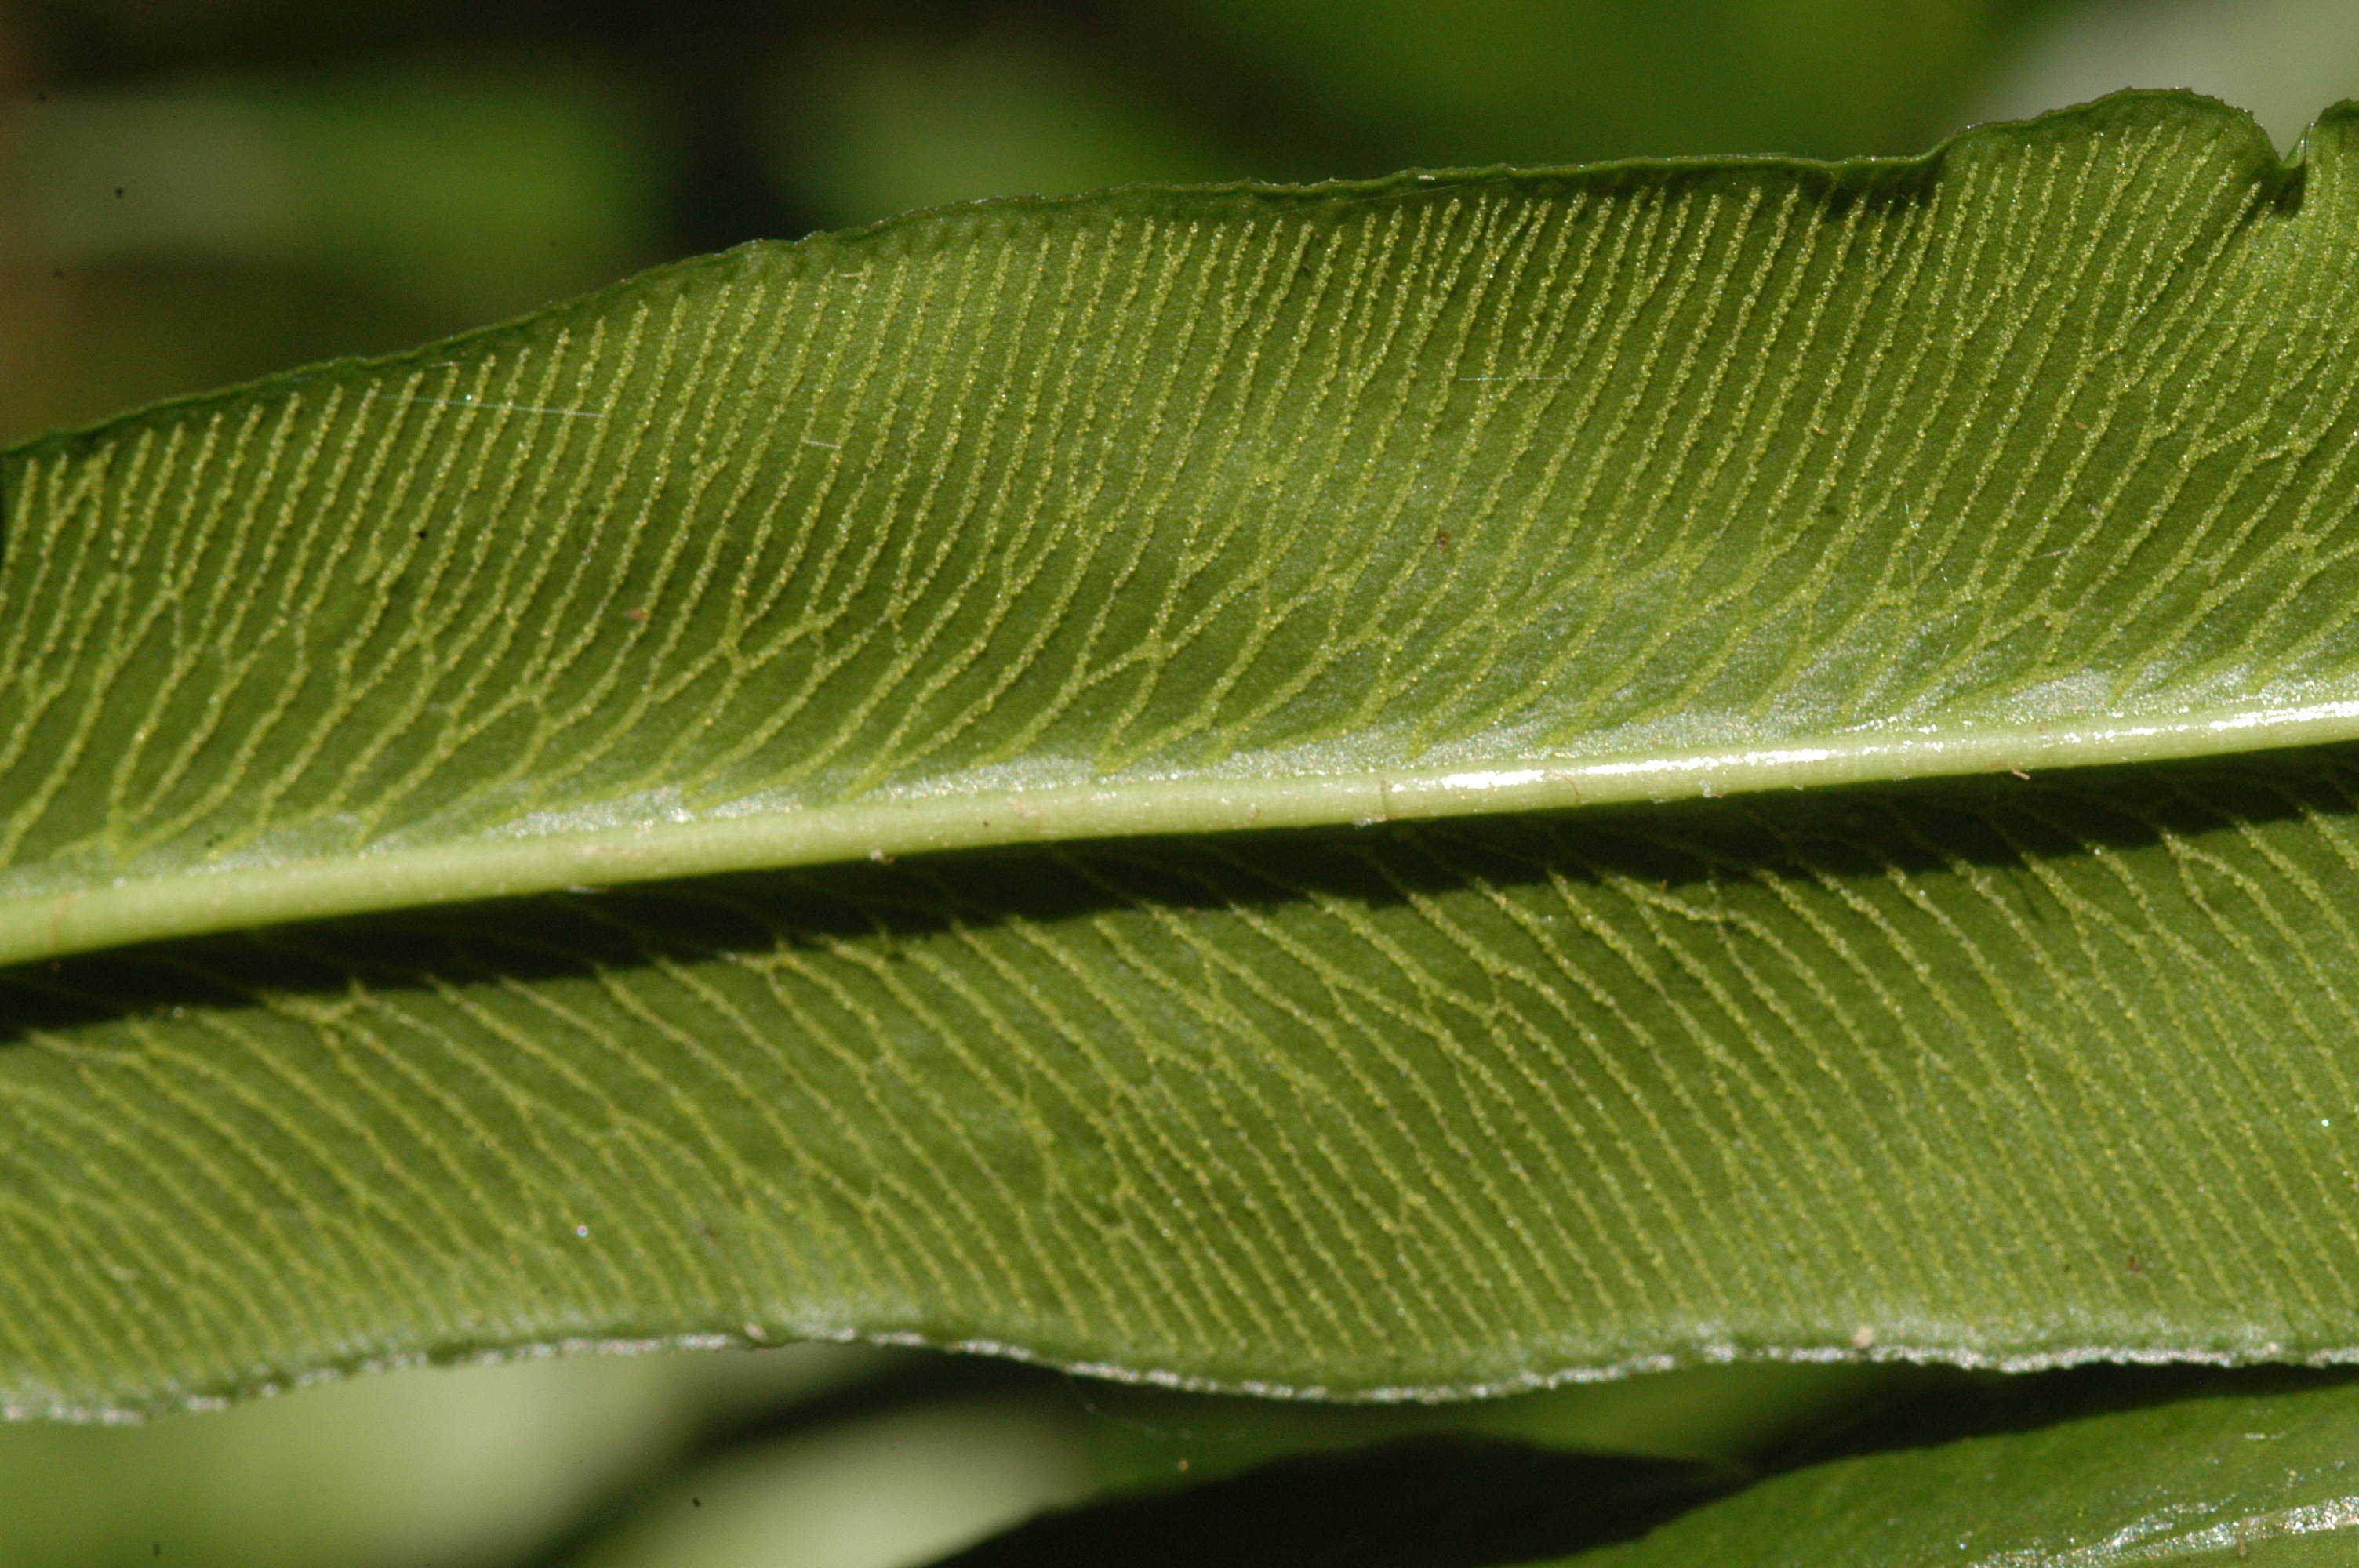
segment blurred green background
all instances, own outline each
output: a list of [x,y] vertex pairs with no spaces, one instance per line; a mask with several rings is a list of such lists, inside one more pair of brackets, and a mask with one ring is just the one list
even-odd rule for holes
[[[870,0],[863,5],[567,0],[0,0],[0,442],[315,358],[390,350],[517,313],[670,258],[973,198],[1148,180],[1309,179],[1439,167],[1701,153],[1908,154],[1975,120],[2030,114],[2124,86],[2192,86],[2252,109],[2287,146],[2319,107],[2359,90],[2359,0]],[[1771,1462],[1886,1403],[1955,1394],[1955,1380],[1861,1368],[1712,1368],[1446,1411],[1338,1411],[1146,1393],[992,1362],[842,1346],[573,1357],[390,1373],[136,1428],[0,1425],[0,1567],[142,1563],[271,1564],[776,1563],[873,1568],[929,1561],[1042,1509],[1107,1491],[1192,1484],[1288,1452],[1335,1449],[1440,1427],[1551,1445]]]
[[2199,86],[2252,108],[2287,143],[2321,105],[2359,88],[2359,0],[872,0],[862,5],[723,0],[417,0],[382,6],[313,0],[0,0],[0,441],[331,354],[391,350],[532,308],[666,259],[969,198],[1144,180],[1308,179],[1440,167],[1697,153],[1910,154],[1973,120],[2038,112],[2125,84]]

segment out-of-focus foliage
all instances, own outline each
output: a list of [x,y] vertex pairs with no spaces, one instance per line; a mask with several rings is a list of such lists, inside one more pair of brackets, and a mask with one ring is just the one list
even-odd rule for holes
[[2027,35],[1972,105],[1974,118],[2015,118],[2092,97],[2125,84],[2191,86],[2252,112],[2284,147],[2289,147],[2321,105],[2359,93],[2359,6],[2349,0],[2081,0],[2041,10]]
[[917,204],[1147,180],[1367,177],[1403,168],[1703,152],[1779,151],[1831,156],[1919,151],[1961,123],[2028,16],[2033,0],[1723,0],[1670,9],[1633,0],[1136,0],[1096,5],[1082,0],[886,0],[860,9],[702,0],[676,6],[431,0],[384,15],[275,0],[32,0],[0,15],[0,441],[311,358],[386,349],[512,314],[668,257],[883,217]]
[[1734,1367],[1650,1377],[1463,1406],[1344,1407],[1165,1393],[997,1363],[849,1347],[791,1346],[775,1350],[599,1356],[388,1373],[138,1428],[0,1424],[0,1563],[58,1565],[157,1560],[231,1566],[600,1563],[614,1568],[718,1563],[848,1568],[925,1561],[1045,1509],[1092,1496],[1170,1489],[1301,1453],[1332,1453],[1444,1432],[1484,1440],[1727,1463],[1760,1456],[1898,1388],[1954,1384],[1956,1378],[1854,1367]]
[[0,427],[15,433],[310,356],[387,347],[461,323],[495,319],[606,281],[658,257],[656,146],[623,81],[591,70],[476,70],[411,64],[273,78],[246,75],[52,95],[0,108]]
[[636,112],[618,84],[586,72],[477,72],[416,66],[276,82],[226,79],[173,90],[72,94],[23,112],[4,197],[12,221],[0,233],[0,252],[13,264],[76,267],[148,260],[289,267],[472,317],[509,309],[639,262],[651,247],[654,155]]
[[1960,87],[1982,75],[2022,4],[2003,0],[1697,0],[1674,7],[1541,0],[1366,0],[1347,8],[1331,0],[1259,0],[1249,5],[1192,0],[1194,18],[1245,58],[1296,84],[1321,118],[1354,127],[1401,163],[1559,163],[1640,155],[1778,152],[1823,157],[1916,152],[1958,110]]
[[882,1352],[800,1346],[768,1356],[583,1357],[449,1370],[424,1368],[305,1390],[296,1395],[137,1428],[0,1424],[0,1563],[128,1563],[136,1557],[243,1566],[495,1561],[535,1547],[611,1487],[674,1450],[704,1423],[821,1394],[890,1365]]
[[1401,168],[1769,150],[1819,156],[1917,152],[1970,120],[2057,106],[2123,86],[2196,86],[2255,108],[2283,143],[2318,106],[2359,87],[2359,3],[2336,0],[1708,0],[1673,7],[1630,0],[886,0],[858,8],[712,0],[653,8],[608,0],[434,0],[383,10],[266,0],[26,0],[0,13],[0,441],[317,357],[389,349],[523,310],[669,257],[879,218],[920,203],[1147,180],[1368,177]]
[[1079,191],[1143,180],[1201,181],[1241,177],[1254,168],[1252,158],[1222,146],[1217,136],[1129,91],[1128,84],[1075,55],[1034,40],[1008,38],[972,43],[851,39],[817,53],[777,82],[762,145],[766,173],[824,226],[847,226],[894,213],[1009,190]]

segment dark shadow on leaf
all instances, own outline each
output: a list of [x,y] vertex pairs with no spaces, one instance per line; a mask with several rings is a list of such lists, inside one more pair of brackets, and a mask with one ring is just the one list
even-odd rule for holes
[[1291,1457],[1186,1490],[1122,1498],[1046,1514],[945,1560],[937,1568],[1041,1568],[1067,1564],[1124,1564],[1127,1568],[1257,1567],[1476,1568],[1560,1555],[1634,1538],[1698,1504],[1736,1489],[1744,1478],[1731,1470],[1700,1464],[1567,1453],[1502,1439],[1436,1435],[1340,1453]]
[[1006,848],[687,881],[412,910],[136,946],[0,969],[0,1050],[39,1032],[183,1007],[231,1005],[265,994],[334,996],[353,985],[549,979],[662,961],[690,963],[733,952],[875,941],[889,958],[897,944],[1014,921],[1046,925],[1153,904],[1179,912],[1271,908],[1309,896],[1378,907],[1478,882],[1503,889],[1554,878],[1678,889],[1756,876],[1935,872],[1946,867],[2020,868],[2034,858],[2116,852],[2310,814],[2333,817],[2359,809],[2359,746],[2263,752],[2163,766],[2063,770],[2027,778],[1998,775],[1420,823]]
[[1864,1406],[1778,1457],[1777,1469],[1796,1468],[1846,1457],[2037,1430],[2064,1422],[2197,1400],[2256,1398],[2329,1388],[2359,1379],[2359,1368],[2266,1365],[2245,1367],[2102,1363],[2029,1374],[1929,1368],[1923,1384],[1895,1388],[1890,1398]]

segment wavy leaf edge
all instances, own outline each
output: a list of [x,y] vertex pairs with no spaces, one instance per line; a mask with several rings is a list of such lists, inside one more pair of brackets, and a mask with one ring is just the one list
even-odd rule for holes
[[[324,858],[299,840],[255,842],[203,865],[121,866],[111,875],[35,861],[0,870],[0,964],[32,961],[142,941],[408,906],[1010,843],[1350,824],[1715,796],[1740,793],[2190,758],[2359,739],[2359,690],[2268,691],[2259,699],[2104,712],[2030,706],[2014,722],[1911,723],[1904,716],[1768,742],[1616,749],[1609,734],[1590,756],[1550,751],[1462,755],[1433,766],[1322,767],[1320,758],[1243,752],[1210,767],[1058,781],[1053,764],[1038,785],[995,788],[994,769],[891,784],[826,804],[750,796],[694,813],[647,796],[604,801],[586,810],[527,816],[414,847],[415,831]],[[35,438],[0,453],[0,529],[41,466],[131,427],[261,401],[324,379],[386,374],[529,335],[564,318],[620,308],[651,286],[722,276],[748,258],[815,254],[975,216],[1074,213],[1128,200],[1245,197],[1274,204],[1368,200],[1534,181],[1643,179],[1741,169],[1780,170],[1858,190],[1930,177],[1962,150],[2160,106],[2232,118],[2290,189],[2298,189],[2320,129],[2359,119],[2359,103],[2332,107],[2285,160],[2248,114],[2190,93],[2132,91],[2027,121],[1969,127],[1920,157],[1822,161],[1781,157],[1637,159],[1560,168],[1411,171],[1382,178],[1288,186],[1245,181],[1190,187],[1132,187],[1073,197],[998,199],[902,215],[855,231],[768,242],[659,266],[589,296],[397,354],[323,362],[222,390],[173,398],[92,425]]]

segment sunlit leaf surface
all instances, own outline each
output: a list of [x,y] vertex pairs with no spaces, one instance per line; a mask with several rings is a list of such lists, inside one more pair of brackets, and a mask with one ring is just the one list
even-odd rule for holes
[[1767,161],[1000,203],[687,264],[514,326],[373,364],[321,367],[12,451],[0,622],[0,956],[32,957],[266,920],[972,842],[1356,820],[2217,751],[2359,731],[2359,553],[2353,545],[2349,118],[2332,118],[2298,170],[2243,115],[2190,99],[2147,96],[1962,139],[1930,161],[1821,168]]
[[2331,1565],[2351,1562],[2359,1535],[2359,1481],[2351,1458],[2359,1433],[2359,1391],[2347,1385],[2324,1390],[2259,1397],[2201,1398],[2017,1433],[1877,1454],[1800,1470],[1690,1514],[1633,1545],[1606,1548],[1563,1560],[1563,1568],[1643,1568],[1710,1563],[1732,1568],[1817,1568],[1829,1563],[1871,1563],[1894,1568],[2099,1568],[2150,1563]]
[[2020,1365],[2112,1354],[2296,1357],[2359,1349],[2359,1076],[2345,1060],[2358,996],[2359,756],[2331,745],[2359,716],[2359,435],[2352,412],[2352,114],[2331,115],[2290,169],[2247,119],[2196,99],[2147,95],[1962,138],[1926,161],[1831,168],[1762,161],[994,204],[685,265],[528,321],[384,363],[327,366],[9,452],[0,600],[0,1399],[19,1411],[139,1409],[399,1357],[576,1340],[881,1336],[976,1346],[1192,1384],[1359,1394],[1496,1390],[1660,1360],[1875,1352]]

